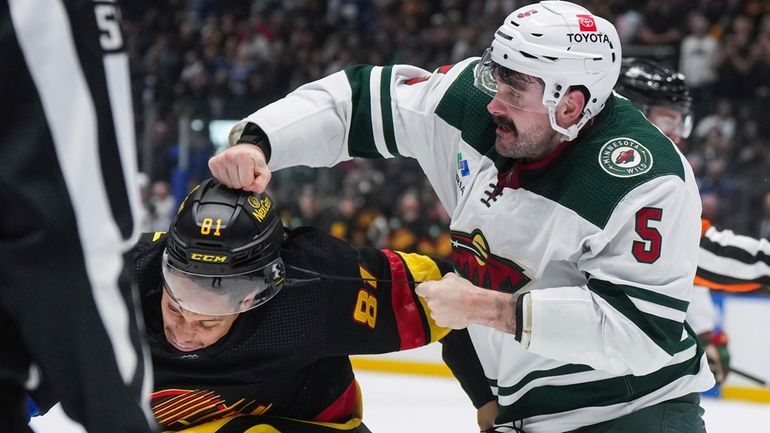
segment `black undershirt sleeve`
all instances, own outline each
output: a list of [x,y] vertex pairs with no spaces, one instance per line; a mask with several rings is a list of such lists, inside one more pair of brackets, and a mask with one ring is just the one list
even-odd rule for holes
[[268,138],[262,129],[256,124],[249,122],[245,126],[240,138],[238,139],[237,144],[246,143],[254,145],[261,149],[264,153],[266,162],[269,162],[271,155],[271,147]]
[[452,331],[440,341],[442,345],[442,358],[458,380],[461,386],[477,409],[487,403],[496,399],[491,390],[467,330],[463,329]]

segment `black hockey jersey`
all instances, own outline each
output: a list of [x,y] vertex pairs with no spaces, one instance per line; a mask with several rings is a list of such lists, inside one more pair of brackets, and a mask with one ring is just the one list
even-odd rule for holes
[[[165,234],[145,234],[135,248],[136,268],[154,367],[155,387],[151,402],[156,418],[166,430],[179,430],[213,420],[241,415],[265,415],[320,422],[344,423],[361,416],[361,398],[347,355],[384,353],[422,346],[446,336],[448,330],[434,325],[423,300],[414,293],[414,282],[435,279],[452,270],[451,264],[424,256],[370,248],[356,249],[318,230],[306,227],[291,231],[282,245],[281,254],[287,269],[287,283],[274,299],[264,305],[240,315],[227,335],[209,347],[193,352],[180,352],[165,340],[160,306],[162,287],[161,256],[166,243]],[[469,361],[466,351],[461,362],[477,369],[476,378],[483,378],[477,358]]]

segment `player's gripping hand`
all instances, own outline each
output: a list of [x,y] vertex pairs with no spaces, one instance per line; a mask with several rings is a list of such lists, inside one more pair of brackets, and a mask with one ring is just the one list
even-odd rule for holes
[[457,329],[465,329],[471,322],[494,328],[503,332],[516,334],[516,298],[510,294],[493,290],[489,290],[476,286],[469,281],[453,273],[447,273],[440,281],[430,281],[419,284],[416,288],[416,293],[426,300],[431,316],[437,325],[448,328]]
[[261,193],[266,189],[271,177],[271,172],[268,168],[264,153],[259,147],[244,142],[228,148],[211,158],[208,164],[213,176],[228,187]]
[[440,280],[420,283],[416,288],[416,293],[425,299],[430,311],[431,316],[438,326],[455,329],[462,329],[467,327],[469,323],[470,299],[476,290],[480,290],[467,280],[454,273],[448,273]]
[[699,335],[699,339],[704,347],[710,369],[714,375],[717,384],[723,383],[729,371],[730,365],[730,354],[728,348],[728,339],[726,334],[722,331],[706,332]]
[[499,409],[498,404],[496,399],[492,401],[488,402],[481,407],[477,409],[477,422],[479,426],[480,432],[485,432],[490,431],[494,428],[495,420],[499,413]]

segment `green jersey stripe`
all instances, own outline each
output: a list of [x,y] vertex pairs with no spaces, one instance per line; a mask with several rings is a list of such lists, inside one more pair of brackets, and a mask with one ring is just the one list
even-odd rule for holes
[[670,308],[677,310],[684,313],[686,312],[689,304],[689,302],[653,291],[637,287],[625,285],[617,285],[629,296],[647,301]]
[[656,304],[685,313],[689,305],[689,302],[681,299],[650,290],[634,286],[610,283],[605,281],[594,278],[590,280],[596,284],[597,284],[614,286],[623,291],[627,296],[636,298]]
[[689,375],[696,375],[700,370],[700,362],[703,352],[702,347],[696,346],[695,355],[685,361],[664,367],[658,371],[642,376],[628,375],[589,382],[555,386],[549,385],[536,387],[526,392],[512,404],[500,406],[500,413],[496,421],[500,423],[511,422],[540,415],[561,413],[588,407],[600,407],[633,401],[655,392],[662,387],[676,380]]
[[648,336],[654,342],[668,354],[673,355],[681,348],[681,339],[684,323],[642,312],[633,304],[625,290],[628,286],[618,285],[605,281],[593,278],[588,281],[587,287],[594,293],[598,295],[624,316],[630,320]]
[[[538,370],[531,372],[523,377],[519,382],[512,386],[508,387],[499,387],[498,392],[498,395],[503,396],[512,395],[529,383],[537,379],[545,377],[552,377],[588,371],[593,370],[590,366],[578,364],[567,364],[553,369],[543,370]],[[497,380],[487,378],[491,388],[499,386]]]
[[373,66],[369,65],[360,65],[345,69],[345,73],[351,88],[352,94],[352,116],[348,144],[348,151],[351,156],[367,158],[381,159],[383,156],[378,151],[375,143],[371,115],[371,105],[370,80]]
[[[503,397],[513,395],[532,381],[542,378],[549,377],[554,377],[577,373],[580,373],[593,370],[590,366],[579,364],[568,364],[551,369],[545,370],[539,370],[531,372],[523,377],[519,382],[511,386],[499,386],[498,380],[487,378],[488,383],[490,387],[498,388],[498,395]],[[680,342],[679,350],[676,355],[678,355],[688,350],[696,344],[696,340],[687,333],[685,339]]]
[[388,151],[394,156],[400,156],[396,142],[393,123],[392,106],[390,88],[392,73],[392,66],[387,66],[382,68],[380,87],[380,103],[382,114],[383,133]]

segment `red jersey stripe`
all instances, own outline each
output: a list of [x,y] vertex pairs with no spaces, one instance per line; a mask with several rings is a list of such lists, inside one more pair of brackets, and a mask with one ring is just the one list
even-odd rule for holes
[[313,419],[313,421],[326,422],[345,422],[351,418],[358,417],[359,407],[361,399],[356,380],[354,378],[346,389],[336,400]]
[[391,291],[392,307],[401,341],[400,350],[409,349],[422,346],[426,344],[426,339],[425,332],[420,312],[421,308],[415,303],[415,296],[408,281],[408,277],[404,263],[400,257],[395,253],[389,250],[382,250],[388,258],[391,270],[392,283],[391,284]]

